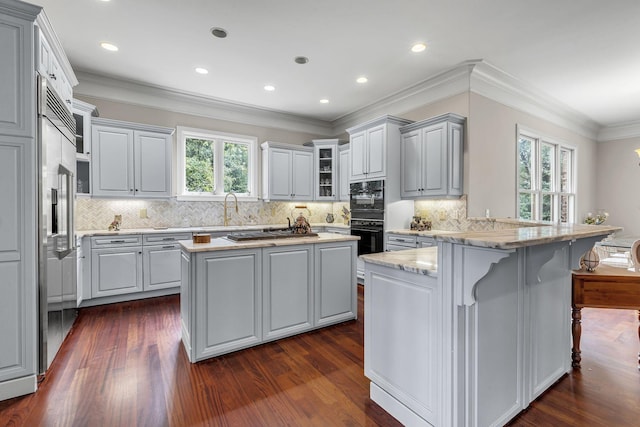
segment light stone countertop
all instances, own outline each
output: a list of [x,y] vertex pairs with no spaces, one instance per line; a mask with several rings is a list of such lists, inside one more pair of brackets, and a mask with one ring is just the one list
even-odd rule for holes
[[437,276],[437,267],[438,251],[437,247],[426,247],[428,248],[412,249],[363,255],[359,257],[366,262],[418,274],[434,276]]
[[[212,226],[180,227],[175,227],[139,228],[123,229],[116,231],[109,231],[105,229],[99,230],[78,230],[75,232],[77,237],[92,236],[107,236],[139,234],[174,233],[201,233],[222,232],[255,231],[271,228],[286,228],[288,224],[254,224],[250,225],[236,225],[224,226],[220,225]],[[318,227],[323,227],[347,229],[351,227],[342,223],[311,223],[312,230]]]
[[179,242],[184,249],[189,252],[203,252],[242,249],[247,249],[299,245],[338,242],[351,241],[360,240],[360,236],[355,236],[332,233],[321,233],[316,236],[253,240],[237,242],[230,240],[225,237],[216,238],[212,238],[210,243],[195,243],[191,240],[181,240]]
[[443,241],[481,247],[501,249],[509,249],[589,237],[600,236],[605,237],[622,229],[621,227],[602,225],[571,224],[573,225],[552,225],[530,226],[508,229],[488,231],[447,231],[433,230],[429,231],[403,230],[388,230],[392,233],[421,236],[430,236]]

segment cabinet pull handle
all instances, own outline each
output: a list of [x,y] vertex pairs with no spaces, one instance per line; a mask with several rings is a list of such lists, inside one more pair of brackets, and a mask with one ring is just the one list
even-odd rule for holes
[[110,243],[125,243],[125,240],[111,240]]
[[175,248],[175,245],[165,245],[167,246],[162,246],[163,249],[171,249]]
[[172,241],[176,239],[172,237],[171,237],[165,237],[161,240],[168,241]]

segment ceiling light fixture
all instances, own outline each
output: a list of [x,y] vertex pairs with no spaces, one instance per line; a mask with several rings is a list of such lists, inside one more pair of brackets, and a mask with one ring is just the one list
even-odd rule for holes
[[360,84],[363,84],[368,82],[368,81],[367,77],[362,76],[362,77],[357,78],[356,82]]
[[265,91],[269,91],[270,92],[275,91],[275,87],[272,85],[265,85],[264,88]]
[[329,100],[325,98],[324,98],[319,101],[319,102],[323,104],[325,104],[329,103]]
[[299,57],[295,57],[294,60],[297,64],[305,64],[309,62],[309,60],[307,57],[301,56],[297,56]]
[[218,38],[226,38],[228,34],[226,30],[222,28],[218,27],[214,27],[210,29],[212,35]]
[[417,53],[424,51],[426,48],[426,44],[424,43],[417,43],[413,45],[411,49],[412,52]]
[[204,75],[208,74],[208,70],[204,68],[200,67],[196,67],[194,71],[200,74]]
[[116,45],[106,42],[101,42],[100,45],[103,49],[114,52],[119,50],[119,49]]

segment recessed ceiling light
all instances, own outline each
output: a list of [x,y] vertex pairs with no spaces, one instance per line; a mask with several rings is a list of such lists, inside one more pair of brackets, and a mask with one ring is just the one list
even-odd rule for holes
[[275,87],[272,85],[265,85],[264,88],[265,91],[275,91]]
[[305,64],[309,62],[309,60],[307,57],[301,56],[297,56],[299,57],[294,58],[294,61],[298,64]]
[[329,103],[329,100],[325,98],[326,99],[321,99],[319,102],[323,104],[325,104]]
[[100,45],[103,49],[114,52],[119,50],[119,49],[116,45],[106,42],[101,42]]
[[357,78],[356,82],[362,84],[363,84],[367,82],[368,82],[368,81],[367,77],[362,76],[362,77]]
[[200,67],[196,67],[194,71],[200,74],[204,75],[208,74],[208,70],[204,68]]
[[424,43],[417,43],[413,45],[411,49],[412,52],[417,53],[424,51],[426,48],[426,44]]
[[212,35],[218,38],[226,38],[228,34],[226,30],[222,28],[218,27],[214,27],[210,29]]

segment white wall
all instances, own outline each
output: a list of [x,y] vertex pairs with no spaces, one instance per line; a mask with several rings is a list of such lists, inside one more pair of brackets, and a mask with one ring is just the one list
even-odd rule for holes
[[640,147],[640,137],[627,139],[601,142],[597,144],[596,200],[597,204],[596,208],[606,210],[610,215],[608,223],[623,227],[623,231],[617,234],[622,235],[640,237],[640,160],[634,150]]
[[493,217],[516,217],[516,158],[517,138],[516,125],[520,125],[577,148],[577,213],[576,222],[581,222],[587,212],[596,210],[596,156],[596,142],[544,120],[502,104],[477,94],[471,92],[470,99],[467,143],[465,154],[471,160],[465,167],[464,189],[468,196],[467,204],[469,217],[485,216],[485,210],[489,208]]

